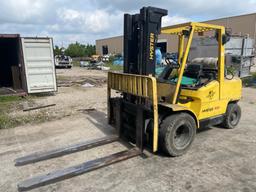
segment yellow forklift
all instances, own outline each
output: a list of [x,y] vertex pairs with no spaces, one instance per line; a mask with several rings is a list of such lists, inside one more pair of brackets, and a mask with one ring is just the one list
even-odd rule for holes
[[[155,152],[162,150],[169,156],[180,156],[188,150],[194,140],[197,128],[221,124],[225,128],[234,128],[239,122],[241,115],[241,110],[237,103],[240,99],[242,86],[240,78],[234,77],[228,77],[225,67],[224,45],[230,39],[223,26],[192,22],[169,27],[161,28],[161,18],[167,14],[167,10],[151,7],[143,7],[137,15],[124,14],[124,73],[108,72],[108,122],[116,128],[116,135],[98,139],[42,153],[37,153],[16,159],[15,164],[19,166],[61,156],[83,150],[89,149],[113,142],[120,141],[130,145],[130,149],[78,165],[39,176],[21,182],[18,186],[19,191],[24,191],[52,183],[91,171],[142,154],[145,148]],[[189,61],[188,56],[193,37],[197,34],[202,36],[210,33],[214,34],[218,43],[218,57],[215,62]],[[160,73],[156,75],[155,52],[157,40],[159,33],[178,36],[178,57],[177,62],[167,57],[166,64]]]

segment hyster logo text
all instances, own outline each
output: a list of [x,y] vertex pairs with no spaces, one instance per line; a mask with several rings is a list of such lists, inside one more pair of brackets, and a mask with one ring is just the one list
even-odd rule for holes
[[152,60],[154,59],[154,44],[155,38],[154,37],[154,33],[150,33],[150,52],[149,59]]

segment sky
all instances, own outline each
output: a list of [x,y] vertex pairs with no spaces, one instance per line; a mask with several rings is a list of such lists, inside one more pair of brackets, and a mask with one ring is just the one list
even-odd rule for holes
[[76,42],[96,44],[94,40],[113,36],[122,35],[123,31],[123,17],[124,13],[128,13],[133,14],[137,12],[144,6],[152,6],[167,9],[169,15],[163,18],[162,25],[164,26],[192,21],[201,21],[256,12],[256,0],[194,0],[118,0],[7,0],[0,0],[0,33],[18,33],[25,37],[28,36],[44,36],[53,37],[55,45],[66,46],[70,43]]

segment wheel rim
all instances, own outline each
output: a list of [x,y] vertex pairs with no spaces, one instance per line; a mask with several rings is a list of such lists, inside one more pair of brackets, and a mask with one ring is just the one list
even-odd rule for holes
[[189,144],[190,140],[190,134],[189,127],[185,125],[182,125],[176,129],[174,136],[174,145],[175,145],[177,149],[182,149],[184,148]]
[[233,111],[235,112],[231,113],[230,119],[230,123],[233,125],[236,125],[238,122],[238,115],[237,111]]

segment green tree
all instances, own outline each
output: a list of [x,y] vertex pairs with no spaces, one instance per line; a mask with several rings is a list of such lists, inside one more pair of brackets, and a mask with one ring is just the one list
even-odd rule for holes
[[60,46],[55,45],[54,50],[54,55],[60,55],[61,53],[61,48],[58,47]]
[[72,57],[81,57],[90,56],[96,53],[96,49],[95,45],[89,45],[91,44],[84,45],[77,42],[75,43],[70,44],[66,50],[65,49],[65,54]]
[[96,46],[94,45],[87,44],[86,46],[86,50],[85,54],[86,56],[90,56],[96,54]]
[[77,42],[75,43],[70,44],[66,50],[65,49],[65,54],[72,57],[80,57],[84,56],[84,46],[81,44]]

